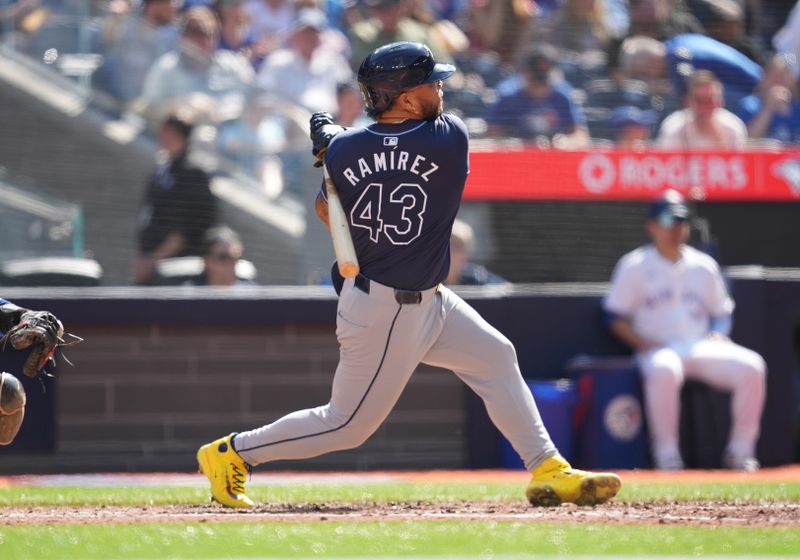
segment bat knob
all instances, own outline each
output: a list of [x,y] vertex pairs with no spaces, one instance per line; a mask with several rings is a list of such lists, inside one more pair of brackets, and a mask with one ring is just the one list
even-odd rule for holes
[[358,264],[350,262],[339,263],[339,271],[341,275],[345,278],[352,278],[356,277],[359,273],[359,268]]

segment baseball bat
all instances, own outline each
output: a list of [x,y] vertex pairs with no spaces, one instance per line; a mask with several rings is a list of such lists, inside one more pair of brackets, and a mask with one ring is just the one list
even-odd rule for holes
[[324,160],[322,167],[328,205],[328,214],[331,236],[340,274],[345,278],[353,278],[358,275],[360,269],[350,232],[348,221],[336,188],[330,176]]

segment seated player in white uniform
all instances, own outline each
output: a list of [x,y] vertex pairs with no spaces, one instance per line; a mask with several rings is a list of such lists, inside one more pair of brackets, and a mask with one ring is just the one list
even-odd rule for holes
[[634,349],[643,381],[645,405],[655,467],[666,470],[682,469],[684,465],[679,449],[680,390],[685,379],[695,379],[732,394],[731,405],[732,426],[722,462],[728,468],[752,471],[760,468],[755,453],[765,392],[766,364],[760,355],[731,341],[729,335],[734,304],[728,294],[718,266],[713,258],[687,245],[689,211],[683,197],[675,191],[667,191],[650,205],[646,227],[653,243],[636,249],[621,258],[614,271],[604,305],[612,332]]

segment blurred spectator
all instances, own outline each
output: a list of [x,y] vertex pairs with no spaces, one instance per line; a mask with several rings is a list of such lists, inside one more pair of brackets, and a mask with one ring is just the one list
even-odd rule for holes
[[277,46],[283,43],[297,15],[293,0],[247,0],[245,8],[249,16],[252,28],[260,41],[268,41]]
[[572,96],[572,88],[565,82],[556,77],[556,51],[550,44],[540,44],[532,47],[525,53],[520,67],[521,81],[520,87],[508,93],[502,93],[496,103],[490,107],[486,117],[488,125],[487,137],[514,137],[526,140],[537,140],[546,139],[553,147],[567,149],[579,149],[588,145],[590,140],[582,107]]
[[334,114],[337,110],[337,87],[339,83],[350,81],[353,77],[349,64],[341,55],[323,48],[321,44],[321,34],[327,25],[324,13],[315,8],[307,8],[300,11],[289,37],[287,47],[274,52],[264,62],[257,78],[258,85],[267,92],[276,94],[305,108],[311,112],[323,110]]
[[336,123],[344,127],[349,127],[361,125],[366,126],[373,122],[366,114],[364,110],[364,101],[360,91],[353,82],[342,82],[337,87],[337,111],[334,116]]
[[450,238],[450,268],[444,283],[448,285],[481,285],[506,283],[505,279],[491,272],[483,266],[470,261],[473,247],[474,233],[472,227],[461,219],[455,219]]
[[21,37],[10,38],[9,35],[18,35],[28,36],[36,33],[39,29],[47,16],[47,12],[46,8],[42,6],[42,0],[9,0],[3,2],[0,6],[0,36],[4,36],[7,41],[17,40]]
[[489,50],[497,53],[503,62],[512,62],[519,52],[530,40],[540,12],[538,3],[532,0],[473,0],[470,15],[470,29],[469,38],[476,48]]
[[190,9],[183,17],[180,49],[166,54],[157,59],[148,72],[144,82],[142,97],[143,110],[152,122],[158,122],[163,116],[187,105],[199,111],[213,114],[219,101],[227,95],[243,96],[255,73],[247,60],[237,53],[216,49],[219,42],[219,23],[212,11],[202,6]]
[[565,0],[551,25],[548,25],[545,33],[546,41],[563,50],[582,52],[590,50],[605,50],[613,32],[607,27],[605,0]]
[[744,9],[737,0],[696,0],[695,6],[695,13],[703,23],[709,37],[732,47],[760,65],[765,64],[765,57],[761,47],[748,37],[745,30]]
[[788,63],[786,55],[776,54],[765,70],[764,78],[753,95],[743,98],[740,103],[737,114],[747,125],[750,138],[768,138],[787,143],[800,144],[800,101],[798,97],[800,85],[800,77],[795,77],[792,72],[793,64]]
[[758,26],[754,29],[748,28],[748,32],[757,32],[756,38],[772,52],[772,40],[774,36],[787,22],[793,9],[797,4],[797,0],[748,0],[748,4],[754,1],[761,4]]
[[665,42],[668,74],[678,95],[682,96],[686,90],[687,78],[691,76],[694,70],[702,69],[711,71],[723,83],[728,105],[735,107],[740,99],[753,91],[763,76],[762,68],[755,62],[733,48],[709,37],[694,34],[678,35]]
[[625,70],[628,76],[646,81],[653,93],[670,93],[664,96],[680,99],[685,94],[688,79],[695,70],[710,70],[723,83],[728,105],[735,107],[741,98],[750,94],[762,78],[763,73],[761,67],[738,51],[711,38],[693,34],[686,34],[677,36],[663,43],[649,37],[641,36],[626,37],[620,48],[620,67]]
[[693,33],[703,33],[703,27],[697,19],[688,9],[682,0],[629,0],[630,22],[629,35],[645,35],[662,41],[680,34]]
[[643,110],[635,106],[620,106],[613,110],[610,121],[615,134],[615,147],[624,150],[639,150],[648,147],[651,141],[653,128],[656,121],[656,113],[651,110]]
[[800,76],[800,0],[795,5],[782,28],[776,33],[772,39],[772,43],[775,49],[778,53],[786,55],[788,60],[794,63],[792,69],[796,78]]
[[219,226],[208,229],[203,238],[203,255],[204,267],[202,273],[188,282],[189,285],[202,286],[228,286],[257,285],[251,280],[237,277],[237,265],[242,257],[243,247],[240,236],[233,230],[226,226]]
[[288,141],[285,121],[273,111],[272,102],[266,98],[252,97],[247,101],[239,118],[223,122],[217,127],[217,145],[221,154],[237,165],[247,174],[259,180],[263,187],[263,192],[274,198],[283,191],[283,180],[281,176],[281,161],[278,154],[287,148]]
[[585,109],[589,128],[593,139],[617,140],[619,130],[613,121],[615,110],[622,107],[634,107],[648,115],[653,115],[656,123],[665,115],[680,107],[673,95],[671,85],[664,75],[665,49],[663,43],[652,38],[643,36],[635,36],[627,39],[620,45],[619,52],[611,55],[609,61],[609,78],[593,79],[586,83],[583,88],[586,94]]
[[744,123],[735,115],[724,108],[723,86],[713,73],[705,70],[697,70],[691,78],[686,99],[686,108],[675,112],[667,117],[661,125],[657,142],[661,147],[673,149],[743,149],[747,140],[747,129]]
[[357,69],[366,56],[377,48],[386,44],[399,41],[409,41],[422,43],[428,45],[437,61],[449,62],[453,59],[439,39],[430,33],[431,26],[409,17],[409,12],[411,8],[410,0],[363,0],[370,13],[369,19],[355,23],[351,29],[352,56],[351,61],[353,68]]
[[689,211],[682,197],[675,191],[668,191],[650,205],[646,227],[653,244],[635,250],[622,257],[616,265],[604,303],[608,323],[613,333],[634,350],[643,381],[645,407],[655,466],[660,469],[676,470],[684,467],[679,447],[680,390],[685,379],[695,379],[732,394],[731,403],[732,425],[722,463],[728,468],[751,471],[759,468],[755,453],[765,395],[766,365],[760,355],[731,341],[728,337],[732,322],[733,302],[729,296],[717,263],[710,256],[686,245],[689,234]]
[[93,77],[97,86],[106,91],[125,104],[129,103],[139,96],[148,71],[154,60],[178,47],[179,32],[176,23],[177,13],[175,0],[143,0],[140,10],[133,14],[110,12],[104,21],[101,33],[105,53],[102,64]]
[[664,43],[651,37],[640,35],[635,35],[625,39],[619,47],[619,74],[618,79],[629,79],[642,81],[646,84],[651,94],[667,98],[673,96],[673,91],[671,83],[667,77],[667,49]]
[[147,284],[153,282],[156,261],[171,257],[203,254],[202,241],[205,231],[214,224],[217,213],[216,200],[210,190],[208,174],[189,163],[187,156],[192,126],[174,115],[165,120],[158,130],[159,151],[157,167],[149,183],[139,215],[138,254],[134,263],[134,279],[137,284]]
[[220,38],[218,48],[235,52],[247,58],[255,69],[259,67],[266,55],[278,45],[266,35],[262,38],[255,32],[250,23],[250,17],[245,9],[245,0],[216,0],[215,9],[220,22]]

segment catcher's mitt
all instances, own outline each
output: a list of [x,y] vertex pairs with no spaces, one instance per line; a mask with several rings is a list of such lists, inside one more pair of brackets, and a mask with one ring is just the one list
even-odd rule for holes
[[6,333],[0,341],[4,350],[9,341],[14,349],[19,350],[30,348],[30,353],[23,366],[23,373],[27,376],[33,378],[37,377],[50,360],[54,361],[54,355],[57,347],[64,344],[64,328],[60,321],[50,312],[24,310],[21,315],[19,322]]

